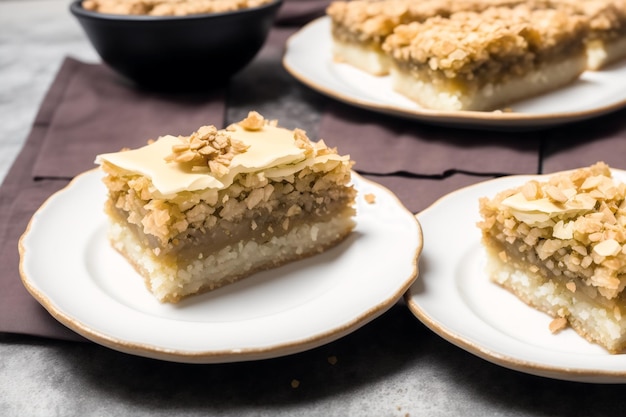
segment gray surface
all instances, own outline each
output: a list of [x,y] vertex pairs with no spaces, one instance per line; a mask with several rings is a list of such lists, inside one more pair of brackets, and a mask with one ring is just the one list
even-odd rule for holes
[[[87,416],[173,416],[379,416],[624,416],[623,386],[619,385],[602,386],[549,380],[512,371],[490,364],[446,342],[426,329],[401,305],[397,305],[380,318],[341,340],[301,354],[264,361],[214,365],[191,365],[163,362],[121,354],[93,344],[56,342],[13,336],[0,336],[0,416],[64,415]],[[337,362],[332,366],[327,359],[336,356]],[[296,389],[291,386],[293,379],[301,383]]]
[[[0,334],[0,416],[118,416],[122,415],[143,416],[177,415],[264,416],[551,416],[555,415],[584,416],[624,415],[626,408],[625,389],[620,385],[590,385],[539,378],[499,367],[476,357],[446,342],[426,328],[400,303],[382,316],[345,338],[305,353],[265,361],[215,365],[190,365],[162,362],[123,354],[89,343],[69,343],[16,335]],[[27,134],[39,104],[64,56],[71,55],[86,61],[97,61],[96,56],[67,10],[67,0],[15,1],[0,0],[0,179],[4,176]],[[280,119],[285,125],[304,127],[313,137],[324,98],[300,86],[283,72],[277,60],[257,60],[253,66],[239,76],[233,85],[228,120],[238,120],[250,107]],[[338,362],[331,364],[327,358],[335,356]],[[300,381],[297,389],[292,386],[293,380]]]

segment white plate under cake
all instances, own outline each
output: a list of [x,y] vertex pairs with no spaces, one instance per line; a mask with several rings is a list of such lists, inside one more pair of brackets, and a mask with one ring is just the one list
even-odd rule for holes
[[544,94],[572,83],[587,69],[599,70],[626,57],[626,2],[605,0],[576,1],[572,0],[475,0],[456,2],[445,0],[428,0],[417,2],[407,0],[333,1],[326,11],[331,21],[332,52],[334,59],[375,75],[391,74],[394,90],[425,108],[446,111],[489,111],[503,109],[522,99]]
[[512,129],[552,126],[592,118],[620,108],[626,105],[626,60],[608,66],[599,71],[585,71],[578,80],[567,86],[539,96],[519,101],[510,106],[510,111],[438,111],[426,109],[393,90],[391,76],[374,76],[345,63],[335,62],[332,51],[331,24],[330,17],[322,17],[306,25],[289,39],[283,61],[285,68],[297,79],[315,90],[348,104],[373,111],[431,123],[468,127]]
[[145,287],[142,278],[126,260],[110,246],[107,236],[108,220],[103,210],[106,194],[101,172],[93,170],[79,176],[66,188],[49,198],[35,214],[20,241],[20,267],[23,282],[30,293],[60,322],[88,339],[113,349],[137,355],[179,362],[202,363],[232,362],[276,357],[306,350],[342,337],[387,311],[416,279],[418,257],[422,248],[421,228],[415,218],[390,191],[353,173],[352,182],[360,196],[356,200],[355,229],[346,240],[324,253],[257,274],[216,290],[184,299],[176,304],[159,302]]
[[[426,244],[420,258],[419,277],[406,294],[406,299],[410,309],[420,320],[436,333],[452,343],[490,362],[518,371],[551,378],[591,383],[624,383],[626,379],[626,354],[611,354],[607,349],[582,337],[570,326],[554,334],[550,328],[553,317],[528,305],[513,294],[492,281],[486,268],[488,263],[487,253],[481,241],[483,235],[477,225],[481,219],[478,200],[486,196],[494,196],[502,191],[519,187],[532,180],[540,182],[547,181],[550,175],[521,175],[504,177],[479,183],[450,193],[416,216],[422,226]],[[615,181],[626,182],[626,172],[618,169],[610,169]]]
[[481,220],[478,224],[483,234],[482,240],[488,255],[488,272],[492,280],[508,289],[529,305],[547,313],[554,318],[550,325],[551,331],[555,333],[569,325],[590,342],[597,343],[613,353],[621,353],[626,347],[626,295],[623,290],[626,284],[626,183],[614,180],[607,164],[598,163],[592,166],[550,176],[546,181],[531,180],[519,187],[503,190],[494,197],[483,197],[480,201]]

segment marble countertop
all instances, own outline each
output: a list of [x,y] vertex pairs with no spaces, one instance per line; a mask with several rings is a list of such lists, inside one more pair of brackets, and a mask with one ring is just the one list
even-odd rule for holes
[[27,135],[42,99],[60,66],[64,57],[70,55],[88,62],[98,62],[99,58],[87,40],[78,24],[68,12],[68,1],[43,0],[39,1],[4,1],[0,2],[0,89],[0,113],[2,120],[0,127],[0,181],[4,177]]
[[[399,303],[382,316],[342,339],[303,353],[270,360],[213,365],[195,365],[164,362],[120,353],[92,343],[66,342],[12,334],[0,334],[0,415],[7,416],[404,416],[593,416],[622,415],[626,409],[622,386],[575,383],[538,377],[503,368],[479,358],[445,341],[421,324],[403,304]],[[69,13],[67,0],[0,0],[0,180],[4,177],[27,135],[41,101],[65,56],[72,56],[87,62],[97,62],[98,58],[77,23]],[[314,133],[318,115],[316,111],[325,99],[301,86],[281,70],[278,61],[264,70],[278,74],[270,83],[260,82],[263,73],[255,63],[233,82],[227,118],[236,121],[250,106],[262,111],[265,106],[281,109],[287,119]],[[282,94],[242,94],[255,85],[262,85]]]

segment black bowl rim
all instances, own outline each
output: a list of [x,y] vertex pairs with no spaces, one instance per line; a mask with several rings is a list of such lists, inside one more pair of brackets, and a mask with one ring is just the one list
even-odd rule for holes
[[74,0],[70,5],[70,11],[76,16],[109,21],[132,22],[160,22],[175,21],[213,19],[217,19],[221,17],[254,13],[261,10],[277,8],[282,4],[284,0],[273,0],[268,3],[258,6],[223,12],[212,13],[192,14],[180,16],[163,16],[141,15],[112,14],[86,10],[82,6],[83,0]]

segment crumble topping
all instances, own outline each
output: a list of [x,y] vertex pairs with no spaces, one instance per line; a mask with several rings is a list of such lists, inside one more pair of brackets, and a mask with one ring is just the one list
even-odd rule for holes
[[[202,163],[196,154],[203,144],[191,144],[189,137],[184,138],[168,135],[160,137],[150,145],[127,151],[101,154],[96,157],[96,164],[110,164],[121,172],[141,175],[151,180],[153,190],[163,195],[171,195],[178,192],[210,189],[219,190],[227,188],[235,181],[237,176],[249,173],[262,173],[268,177],[277,179],[291,177],[306,167],[331,167],[341,164],[353,165],[348,155],[339,155],[335,148],[328,148],[323,141],[311,142],[314,152],[313,157],[307,157],[304,150],[296,144],[295,134],[304,141],[305,135],[285,128],[274,126],[269,121],[262,130],[256,131],[247,130],[237,123],[232,124],[229,128],[217,131],[216,135],[224,135],[235,144],[237,150],[242,150],[232,138],[250,147],[244,152],[234,152],[229,164],[227,174],[221,176],[211,172],[208,162]],[[208,127],[209,136],[214,134],[213,128]],[[183,161],[188,158],[198,164]],[[182,162],[175,162],[175,158],[180,158]],[[227,145],[225,154],[229,154]],[[173,148],[179,152],[173,152]],[[213,152],[207,148],[207,152]]]
[[337,29],[342,28],[344,36],[351,36],[360,41],[373,40],[380,41],[390,34],[397,25],[414,20],[423,20],[431,16],[443,13],[449,1],[428,1],[416,3],[410,0],[378,1],[358,0],[356,1],[336,1],[331,3],[326,11],[331,18]]
[[[213,126],[204,126],[189,136],[165,136],[142,148],[98,156],[96,160],[107,174],[104,180],[111,194],[111,210],[127,217],[128,222],[139,227],[143,234],[161,245],[155,249],[162,256],[181,248],[177,236],[188,234],[187,240],[204,238],[210,233],[221,239],[233,239],[245,230],[256,230],[268,239],[283,230],[290,230],[305,217],[324,218],[354,196],[355,190],[349,185],[351,162],[348,155],[338,155],[336,148],[329,148],[322,140],[312,143],[302,129],[290,130],[276,127],[277,122],[267,120],[254,111],[244,119],[224,130],[218,130]],[[275,227],[262,225],[276,222]]]
[[297,128],[294,131],[294,137],[295,145],[300,149],[304,150],[304,154],[307,158],[315,156],[321,156],[326,155],[337,154],[337,149],[328,147],[323,139],[316,142],[311,141],[304,130]]
[[201,127],[189,136],[178,136],[179,143],[172,147],[172,153],[164,158],[168,162],[175,162],[190,165],[193,170],[203,169],[207,169],[216,176],[223,176],[228,174],[230,163],[235,155],[245,152],[249,147],[242,142],[231,137],[223,131],[219,131],[216,127],[211,125]]
[[545,8],[562,7],[569,8],[571,13],[580,15],[589,19],[590,31],[589,38],[593,39],[600,38],[611,39],[626,33],[626,1],[622,0],[588,0],[584,1],[576,0],[535,0],[530,3],[539,8]]
[[536,266],[537,272],[574,281],[566,287],[571,291],[584,290],[592,299],[601,296],[610,300],[620,295],[626,285],[626,197],[626,184],[614,180],[608,166],[601,161],[589,167],[555,175],[545,182],[532,181],[520,187],[500,193],[492,200],[485,198],[480,199],[480,211],[484,221],[478,223],[480,228],[502,244],[514,247],[524,260]]
[[[262,223],[272,223],[283,219],[276,225],[285,230],[294,222],[300,221],[304,216],[322,219],[348,199],[354,198],[354,189],[348,186],[350,179],[350,164],[346,161],[336,164],[332,160],[317,165],[306,167],[296,174],[280,179],[271,179],[262,173],[253,172],[238,175],[230,187],[221,190],[213,189],[200,190],[193,192],[185,191],[166,198],[159,194],[155,194],[149,177],[120,175],[116,168],[106,163],[102,167],[108,175],[104,180],[111,193],[111,209],[128,214],[127,221],[140,227],[143,233],[156,239],[163,246],[157,250],[165,254],[178,248],[177,236],[192,233],[199,238],[217,230],[221,240],[244,229],[256,230]],[[270,226],[267,230],[269,238],[279,231]],[[191,239],[193,235],[188,235],[185,239]]]
[[[322,139],[317,142],[312,142],[303,129],[295,128],[293,131],[293,136],[295,145],[304,151],[304,155],[306,158],[331,154],[337,152],[336,148],[329,148]],[[259,131],[265,126],[277,126],[277,120],[266,120],[262,115],[255,111],[251,111],[246,118],[238,123],[237,124],[248,131]],[[225,130],[231,130],[233,129],[232,125]]]
[[332,19],[336,33],[341,38],[352,38],[357,41],[363,41],[374,40],[379,42],[392,33],[396,26],[413,22],[422,22],[429,18],[436,16],[446,17],[455,12],[462,11],[477,11],[496,6],[510,6],[522,3],[524,0],[465,0],[460,2],[452,0],[424,0],[417,2],[413,0],[391,0],[387,1],[367,0],[357,0],[353,1],[333,1],[325,11]]
[[535,67],[541,59],[552,59],[574,48],[583,49],[583,41],[587,28],[586,20],[580,16],[573,16],[564,10],[533,9],[523,5],[511,8],[505,7],[489,8],[482,12],[460,12],[452,14],[449,18],[437,16],[420,23],[415,22],[397,27],[392,35],[386,38],[382,48],[400,64],[409,65],[412,69],[421,68],[433,72],[440,72],[447,78],[461,77],[466,80],[472,80],[476,78],[495,79],[501,78],[503,74],[518,76]]
[[[315,149],[313,145],[306,134],[304,130],[298,128],[294,130],[294,139],[296,146],[304,151],[305,157],[310,157],[315,155]],[[323,140],[322,143],[323,145]]]
[[165,16],[182,16],[195,14],[216,13],[232,11],[248,8],[257,7],[271,2],[275,0],[85,0],[82,4],[83,8],[87,10],[111,14],[138,15]]
[[[168,162],[176,162],[190,166],[195,171],[201,171],[208,168],[209,171],[217,176],[223,176],[229,174],[229,166],[235,155],[246,152],[250,146],[230,136],[227,132],[233,132],[237,129],[232,125],[223,130],[218,130],[214,125],[202,127],[188,137],[178,136],[179,143],[172,147],[172,153],[164,158]],[[325,155],[337,153],[336,149],[328,148],[324,141],[312,142],[304,130],[297,128],[293,131],[294,144],[305,151],[304,156],[308,157]],[[260,131],[266,126],[277,126],[277,120],[268,121],[257,111],[251,111],[246,118],[235,124],[247,131],[254,132]]]

